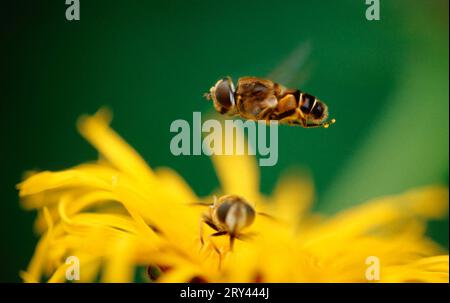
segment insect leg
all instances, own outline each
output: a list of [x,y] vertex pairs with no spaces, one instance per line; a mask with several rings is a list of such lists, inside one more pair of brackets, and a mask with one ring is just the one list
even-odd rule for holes
[[216,231],[218,232],[219,231],[218,229],[212,221],[207,215],[204,215],[200,217],[199,224],[199,230],[201,246],[202,248],[204,244],[203,231],[203,224],[205,223],[210,227]]
[[[218,267],[219,271],[221,269],[222,255],[220,251],[213,241],[209,241],[209,242],[215,251],[218,254],[219,258]],[[209,235],[208,238],[209,240],[212,237],[225,235],[228,233],[225,231],[218,231],[214,233]]]
[[276,221],[276,218],[269,214],[262,212],[257,212],[257,214],[265,217],[272,220]]
[[229,250],[232,251],[233,251],[234,242],[235,238],[235,235],[231,234],[230,237],[230,246]]
[[213,197],[214,201],[213,203],[196,202],[192,202],[188,204],[190,205],[195,206],[212,206],[216,204],[217,202],[217,196],[214,195]]
[[215,244],[212,241],[210,242],[213,248],[218,255],[219,256],[218,269],[219,270],[221,269],[222,255],[220,251]]
[[210,206],[214,204],[210,203],[196,202],[195,202],[191,203],[189,203],[189,205],[194,206]]
[[203,233],[203,225],[204,221],[203,217],[200,217],[199,224],[199,234],[201,246],[202,248],[204,244]]
[[262,111],[258,113],[257,120],[265,120],[267,124],[271,119],[272,118],[270,118],[273,113],[275,109],[275,107],[269,107],[262,110]]
[[213,223],[209,217],[204,217],[204,223],[205,223],[210,227],[216,231],[219,231],[218,227]]
[[225,235],[228,233],[225,231],[219,231],[217,232],[216,232],[212,234],[211,234],[207,237],[213,237]]
[[329,128],[328,127],[336,122],[336,119],[332,118],[332,119],[324,123],[323,122],[323,127],[325,128]]
[[290,124],[294,124],[296,123],[292,123],[290,119],[292,119],[291,117],[295,112],[295,110],[291,110],[281,113],[273,113],[270,117],[271,120],[278,120],[280,124],[286,124],[284,123]]
[[[208,237],[208,241],[211,237],[223,236],[221,235],[225,235],[228,233],[225,231],[218,231],[214,233],[209,235]],[[211,242],[212,244],[212,241]]]
[[307,124],[303,125],[303,127],[308,128],[315,128],[319,127],[328,128],[328,127],[336,122],[336,118],[335,120],[334,118],[330,120],[323,123],[317,124]]
[[237,235],[236,234],[236,239],[243,241],[246,241],[251,239],[256,235],[258,234],[254,232],[246,232],[248,233],[243,234],[245,233],[241,233]]

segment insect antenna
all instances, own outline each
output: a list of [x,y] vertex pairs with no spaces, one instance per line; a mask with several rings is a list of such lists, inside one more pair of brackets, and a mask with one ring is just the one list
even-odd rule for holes
[[203,97],[208,101],[212,100],[211,99],[211,94],[208,92],[207,92],[203,94]]

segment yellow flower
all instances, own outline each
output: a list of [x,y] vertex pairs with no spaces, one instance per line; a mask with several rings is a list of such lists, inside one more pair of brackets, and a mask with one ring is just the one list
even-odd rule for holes
[[[149,267],[159,282],[205,281],[210,282],[367,282],[366,272],[371,265],[366,263],[369,257],[376,257],[379,262],[379,282],[419,281],[424,282],[448,282],[449,256],[424,235],[426,219],[443,217],[448,211],[448,188],[430,187],[412,190],[403,194],[375,199],[329,218],[309,212],[313,192],[311,180],[303,175],[290,174],[281,178],[270,198],[259,193],[259,175],[255,158],[248,156],[214,156],[213,162],[221,183],[221,190],[214,195],[238,194],[255,203],[255,209],[271,214],[276,220],[258,214],[253,225],[247,229],[251,239],[236,242],[233,251],[229,251],[227,236],[207,238],[203,247],[199,240],[199,218],[205,210],[203,206],[193,206],[193,202],[211,202],[214,196],[199,198],[178,174],[167,168],[153,170],[126,142],[109,127],[110,116],[107,110],[100,110],[96,115],[81,118],[78,125],[80,132],[100,153],[100,160],[57,172],[45,171],[33,174],[18,186],[23,206],[27,209],[38,209],[35,228],[42,235],[28,269],[21,273],[23,280],[29,282],[41,281],[62,282],[66,280],[67,258],[74,255],[80,262],[80,281],[125,282],[134,280],[136,267]],[[206,233],[214,233],[211,228]]]

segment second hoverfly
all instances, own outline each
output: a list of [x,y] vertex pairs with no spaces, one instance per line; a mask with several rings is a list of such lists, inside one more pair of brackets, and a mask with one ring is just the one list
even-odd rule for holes
[[283,124],[296,125],[307,128],[316,127],[321,127],[328,128],[331,124],[335,123],[335,119],[328,120],[328,109],[327,105],[315,97],[297,89],[289,89],[280,84],[274,82],[270,80],[253,77],[243,77],[238,80],[236,88],[231,78],[227,77],[218,81],[205,96],[208,100],[212,99],[217,112],[232,116],[237,115],[250,120],[264,120],[267,122],[271,120],[276,120]]

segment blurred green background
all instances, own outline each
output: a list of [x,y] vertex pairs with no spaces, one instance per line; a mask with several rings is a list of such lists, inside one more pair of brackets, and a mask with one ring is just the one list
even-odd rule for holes
[[[448,83],[448,1],[381,1],[381,20],[368,22],[365,17],[366,4],[364,0],[328,1],[81,1],[81,21],[69,22],[65,19],[65,0],[53,1],[13,1],[2,8],[1,51],[3,87],[1,105],[2,140],[1,199],[1,281],[19,281],[18,272],[26,267],[38,238],[31,232],[35,214],[21,210],[15,188],[24,171],[31,169],[60,169],[96,158],[96,153],[75,131],[75,121],[80,114],[94,112],[103,105],[109,105],[114,111],[113,127],[153,166],[169,166],[177,170],[201,196],[210,192],[219,184],[207,156],[175,157],[169,152],[170,124],[175,119],[191,120],[193,111],[207,112],[212,107],[201,96],[221,76],[266,76],[302,43],[310,42],[311,50],[307,60],[307,81],[286,83],[316,95],[327,103],[338,124],[326,130],[279,127],[279,160],[277,166],[261,168],[262,191],[268,193],[283,170],[293,166],[307,168],[313,176],[317,189],[316,210],[331,213],[376,196],[395,193],[420,185],[448,183],[449,88]],[[430,235],[448,249],[448,221],[431,222]]]

